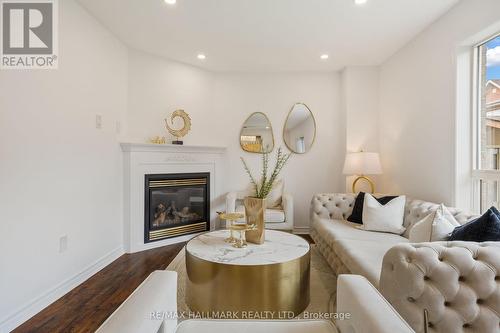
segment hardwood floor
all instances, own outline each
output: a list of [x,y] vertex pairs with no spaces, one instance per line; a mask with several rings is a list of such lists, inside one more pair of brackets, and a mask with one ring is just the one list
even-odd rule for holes
[[77,333],[82,332],[94,332],[104,321],[137,287],[152,271],[165,269],[183,247],[185,243],[181,243],[133,254],[125,254],[103,269],[79,286],[68,293],[13,331],[14,333],[29,332],[48,332],[52,333],[63,332]]
[[[125,254],[103,269],[82,284],[71,291],[13,331],[13,333],[35,332],[66,333],[94,332],[104,321],[137,287],[153,270],[164,270],[186,243],[180,243],[172,245],[132,254]],[[312,244],[315,243],[309,235],[299,235]]]
[[314,240],[312,238],[309,234],[297,234],[297,236],[299,236],[303,238],[309,242],[309,244],[315,244]]

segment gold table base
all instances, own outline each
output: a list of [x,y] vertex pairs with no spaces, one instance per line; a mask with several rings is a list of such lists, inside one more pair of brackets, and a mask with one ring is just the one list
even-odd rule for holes
[[187,284],[186,301],[192,311],[202,313],[206,316],[215,317],[218,313],[231,311],[232,315],[237,318],[244,319],[253,313],[266,313],[266,318],[289,319],[298,315],[304,311],[308,305],[310,300],[309,286],[310,282],[310,251],[301,257],[287,262],[261,265],[236,265],[212,262],[198,258],[186,251]]

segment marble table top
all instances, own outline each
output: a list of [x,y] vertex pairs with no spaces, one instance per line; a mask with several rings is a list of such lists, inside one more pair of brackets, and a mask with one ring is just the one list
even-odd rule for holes
[[307,241],[300,237],[289,233],[271,230],[265,230],[265,240],[264,244],[260,245],[249,243],[247,247],[243,248],[236,248],[223,240],[229,236],[229,230],[218,230],[200,235],[190,240],[186,246],[186,250],[192,255],[201,259],[212,262],[233,265],[265,265],[290,261],[301,257],[309,252],[309,245]]

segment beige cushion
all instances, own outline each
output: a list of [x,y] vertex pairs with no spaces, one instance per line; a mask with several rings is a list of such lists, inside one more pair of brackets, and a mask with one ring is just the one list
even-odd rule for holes
[[[266,209],[264,216],[265,223],[281,223],[285,222],[285,214],[283,210],[279,209]],[[242,204],[236,207],[236,212],[243,213],[244,215],[245,211],[245,208]],[[245,221],[244,217],[243,219],[238,220],[238,222],[243,222]]]
[[358,229],[359,224],[357,224],[342,220],[333,220],[321,218],[319,219],[315,219],[314,223],[314,227],[323,238],[331,245],[332,242],[342,239],[348,239],[372,241],[397,243],[406,240],[402,236],[394,234],[368,231]]
[[281,206],[282,202],[282,197],[284,188],[284,184],[282,180],[281,179],[276,181],[275,182],[271,190],[266,198],[266,207],[269,208],[275,208]]
[[442,241],[447,239],[449,234],[458,226],[460,225],[453,216],[443,204],[440,204],[437,209],[418,222],[414,224],[409,233],[409,238],[410,242],[415,243],[423,242]]
[[[405,210],[405,217],[404,226],[406,229],[404,236],[408,238],[412,227],[415,223],[419,221],[427,215],[433,211],[437,209],[438,205],[434,203],[418,200],[407,198],[407,202]],[[448,210],[460,225],[464,224],[477,216],[463,212],[456,208],[447,207]]]
[[394,246],[401,243],[406,243],[409,241],[402,237],[397,238],[387,239],[383,242],[379,241],[353,240],[346,239],[340,240],[334,243],[333,248],[344,264],[352,273],[364,276],[375,286],[378,288],[382,266],[382,262],[385,254]]
[[363,224],[362,228],[365,230],[372,231],[388,232],[400,235],[405,231],[403,224],[405,208],[406,198],[405,196],[400,196],[393,199],[384,205],[379,202],[371,195],[367,193],[365,195],[363,207]]

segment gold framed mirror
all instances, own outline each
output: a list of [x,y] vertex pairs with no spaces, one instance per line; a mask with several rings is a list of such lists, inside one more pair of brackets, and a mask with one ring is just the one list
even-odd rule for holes
[[253,153],[271,152],[274,148],[274,138],[272,126],[267,116],[261,112],[254,112],[245,121],[240,132],[240,146],[245,151]]
[[283,140],[290,151],[297,154],[304,154],[309,151],[314,143],[316,136],[316,122],[313,113],[305,103],[296,103],[289,112],[283,128]]

